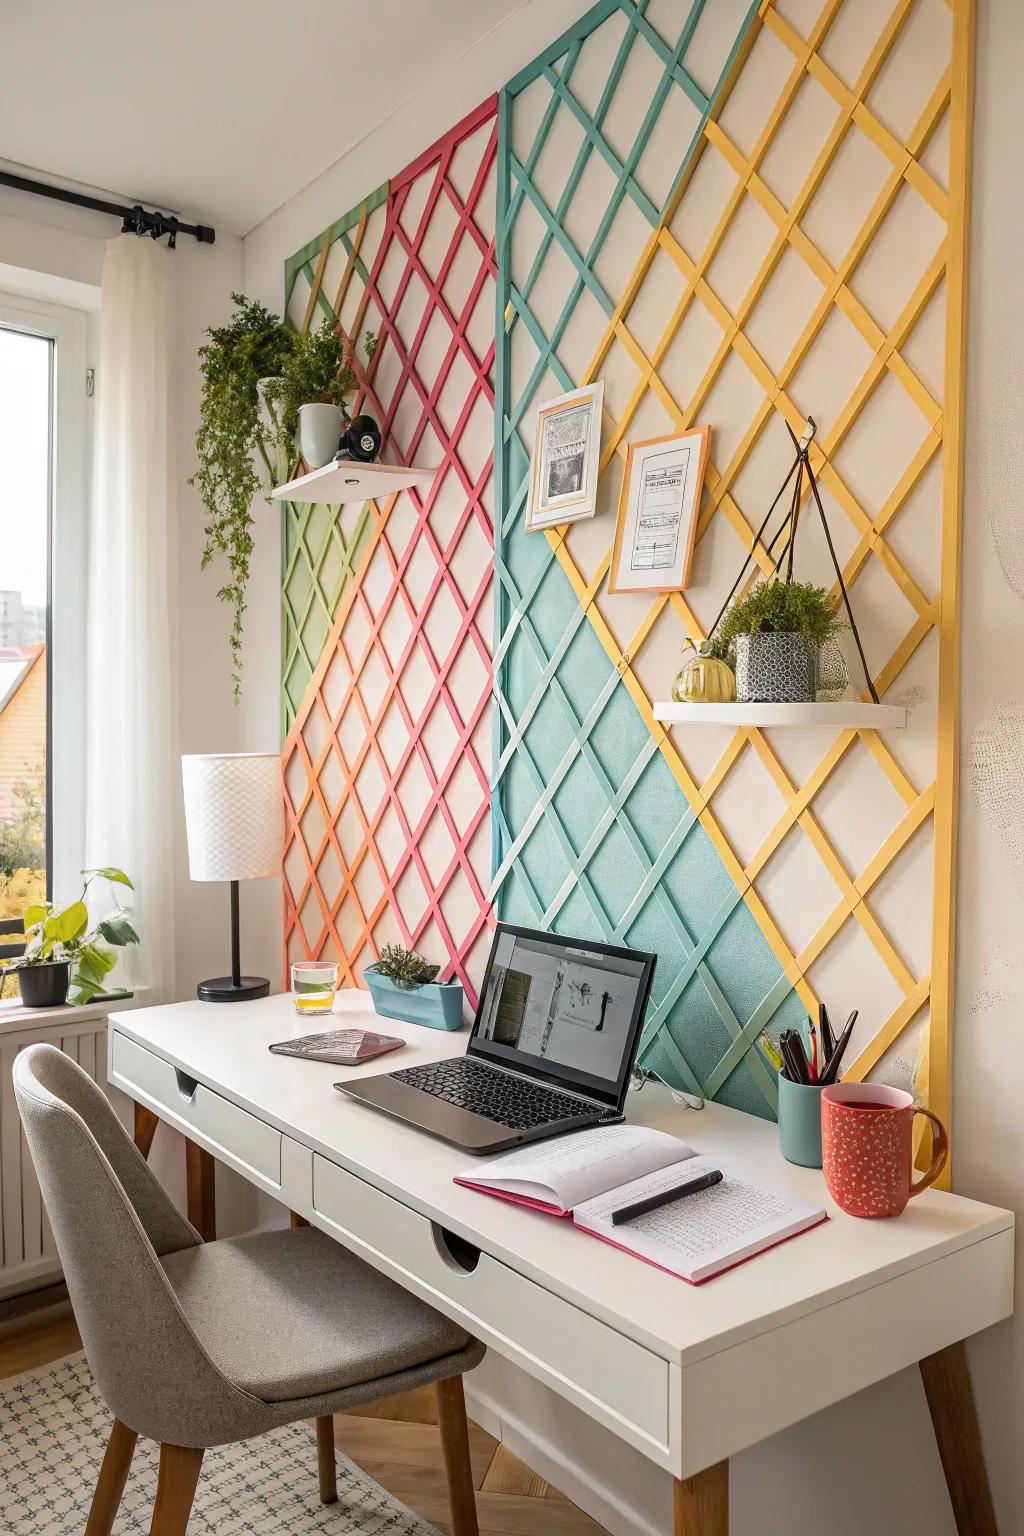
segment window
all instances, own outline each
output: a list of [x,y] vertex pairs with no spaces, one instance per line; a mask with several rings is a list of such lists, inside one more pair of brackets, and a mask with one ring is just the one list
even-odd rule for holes
[[[82,626],[86,545],[84,523],[85,491],[86,316],[54,305],[0,295],[0,957],[21,952],[24,908],[48,896],[57,876],[62,886],[68,863],[77,870],[81,809],[60,743],[73,750],[71,732],[81,726]],[[54,742],[53,719],[61,718],[60,740]]]

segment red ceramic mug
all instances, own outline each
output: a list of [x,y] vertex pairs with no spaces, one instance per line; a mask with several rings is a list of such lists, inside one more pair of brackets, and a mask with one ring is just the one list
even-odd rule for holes
[[[842,1210],[857,1217],[890,1217],[902,1214],[910,1198],[932,1185],[946,1164],[949,1144],[946,1129],[934,1113],[917,1105],[909,1093],[882,1085],[849,1083],[829,1086],[821,1094],[823,1172],[829,1193]],[[913,1122],[915,1114],[922,1114],[932,1123],[933,1153],[930,1168],[916,1183],[912,1181]]]

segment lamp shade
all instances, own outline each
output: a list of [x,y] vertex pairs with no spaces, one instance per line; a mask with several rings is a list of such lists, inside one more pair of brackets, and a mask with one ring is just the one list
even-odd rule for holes
[[195,881],[228,881],[268,877],[280,873],[283,845],[283,805],[280,758],[276,753],[188,755],[181,757],[190,875]]

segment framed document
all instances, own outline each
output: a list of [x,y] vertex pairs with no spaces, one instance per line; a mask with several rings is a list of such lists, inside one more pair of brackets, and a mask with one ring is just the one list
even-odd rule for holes
[[691,564],[710,434],[709,427],[630,444],[619,505],[609,581],[610,592],[647,591],[678,591],[685,587]]
[[525,526],[530,532],[594,516],[595,512],[604,383],[600,381],[544,403],[539,407]]

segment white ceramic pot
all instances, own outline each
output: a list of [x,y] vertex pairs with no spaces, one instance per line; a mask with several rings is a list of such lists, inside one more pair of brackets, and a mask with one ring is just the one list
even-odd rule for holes
[[299,430],[300,448],[303,459],[310,468],[319,468],[331,462],[337,453],[340,443],[343,414],[341,408],[331,404],[311,403],[300,406],[299,414]]

